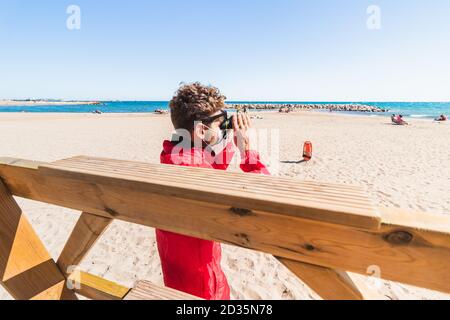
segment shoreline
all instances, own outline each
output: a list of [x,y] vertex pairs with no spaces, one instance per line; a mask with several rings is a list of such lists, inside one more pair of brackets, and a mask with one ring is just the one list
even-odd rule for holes
[[[24,111],[20,112],[15,111],[11,112],[0,112],[0,116],[4,117],[9,115],[16,116],[28,116],[32,115],[38,118],[46,116],[44,115],[56,116],[54,115],[61,116],[74,117],[78,116],[106,117],[162,117],[166,117],[171,114],[157,114],[154,112],[104,112],[101,114],[96,114],[93,112],[28,112]],[[310,115],[320,115],[324,116],[356,118],[381,119],[385,118],[390,120],[390,114],[382,113],[353,112],[351,111],[338,111],[328,112],[325,110],[298,110],[288,113],[282,113],[276,110],[248,110],[249,114],[260,115],[260,116],[265,114],[270,115],[276,114],[281,116]],[[435,122],[433,116],[415,117],[405,116],[404,118],[414,121],[423,122]],[[230,111],[235,109],[227,109]],[[442,122],[441,124],[446,124]]]
[[[228,102],[225,108],[231,112],[237,109],[246,109],[253,112],[269,112],[292,113],[307,111],[326,113],[333,113],[354,115],[385,116],[390,116],[393,114],[401,114],[405,117],[413,119],[434,119],[438,117],[442,114],[450,114],[450,104],[442,103],[420,104],[422,103],[401,104],[397,105],[393,104],[370,102],[350,102],[346,103],[334,102],[253,102]],[[139,102],[133,101],[129,102],[123,101],[101,101],[97,102],[89,101],[59,101],[37,100],[30,102],[23,100],[0,100],[0,114],[1,113],[117,113],[123,114],[132,113],[152,113],[158,110],[162,110],[165,114],[168,110],[168,102],[160,101],[162,102],[143,101]],[[9,101],[7,106],[1,104],[2,102]]]
[[23,100],[0,100],[0,107],[19,107],[24,106],[28,107],[37,106],[68,106],[91,105],[101,105],[103,102],[93,101],[57,101],[35,100],[29,100],[31,101]]

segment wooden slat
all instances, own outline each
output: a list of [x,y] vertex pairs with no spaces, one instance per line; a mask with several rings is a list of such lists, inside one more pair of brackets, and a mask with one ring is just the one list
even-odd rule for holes
[[443,234],[450,233],[450,220],[449,215],[439,214],[423,213],[397,209],[399,208],[379,208],[378,211],[382,214],[383,223],[386,225],[400,225],[407,226],[414,229],[421,230],[432,230],[443,233]]
[[321,297],[326,300],[363,300],[364,296],[359,290],[356,284],[352,280],[346,272],[318,266],[282,258],[277,259]]
[[[44,173],[67,178],[86,178],[93,181],[106,180],[118,182],[122,185],[149,191],[165,196],[169,195],[189,200],[209,202],[213,197],[218,204],[245,208],[250,203],[254,209],[261,210],[339,224],[364,228],[379,229],[381,219],[379,214],[372,205],[367,195],[360,188],[347,186],[337,187],[333,185],[319,184],[311,182],[305,183],[288,179],[238,173],[231,173],[194,168],[139,163],[98,158],[78,157],[70,159],[59,161],[49,165],[44,165],[40,168]],[[209,174],[214,171],[214,175]]]
[[[246,210],[230,210],[230,206],[215,203],[220,195],[220,189],[214,191],[219,194],[206,202],[196,201],[161,195],[157,191],[147,190],[143,187],[144,183],[138,183],[134,186],[128,182],[123,185],[116,179],[93,179],[90,175],[68,178],[45,174],[36,168],[41,164],[32,164],[22,161],[9,160],[11,164],[0,164],[0,175],[13,193],[18,196],[63,206],[73,209],[187,235],[234,245],[270,253],[275,256],[303,262],[328,268],[347,271],[366,275],[368,268],[375,265],[381,269],[383,279],[396,281],[445,292],[450,292],[450,232],[427,224],[423,228],[417,224],[409,224],[403,225],[397,221],[382,224],[379,230],[370,230],[300,218],[284,214],[270,213],[255,209],[250,201],[245,206]],[[213,177],[215,172],[208,172]]]
[[191,300],[189,301],[198,300],[203,300],[199,298],[185,293],[184,293],[165,287],[159,286],[151,283],[147,281],[139,281],[136,285],[126,296],[123,300],[144,300],[148,301],[155,300],[173,300],[177,301],[184,300]]
[[111,219],[86,213],[82,213],[57,262],[58,265],[63,272],[67,274],[73,272],[71,270],[74,266],[78,266],[110,224],[113,220]]
[[41,298],[68,299],[76,299],[75,294],[67,290],[65,286],[59,285],[66,280],[36,234],[9,191],[0,179],[0,282],[3,286],[15,299],[24,300],[32,299],[37,296]]
[[94,275],[84,272],[80,271],[76,271],[68,276],[68,280],[71,284],[74,291],[81,295],[93,300],[122,300],[128,293],[131,289],[116,283]]

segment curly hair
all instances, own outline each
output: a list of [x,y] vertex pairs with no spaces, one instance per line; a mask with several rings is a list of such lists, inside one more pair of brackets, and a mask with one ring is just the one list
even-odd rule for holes
[[221,94],[218,88],[211,86],[205,86],[197,82],[189,84],[182,84],[170,102],[171,118],[175,129],[185,129],[189,131],[192,131],[194,127],[194,122],[208,117],[221,110],[225,107],[225,103],[226,97]]

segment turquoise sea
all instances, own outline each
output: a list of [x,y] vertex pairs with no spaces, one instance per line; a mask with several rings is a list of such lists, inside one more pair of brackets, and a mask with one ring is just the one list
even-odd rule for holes
[[[99,110],[104,113],[149,113],[153,112],[157,109],[168,109],[168,101],[105,101],[100,105],[56,106],[58,105],[46,106],[0,106],[0,112],[19,112],[42,113],[90,113],[95,110]],[[294,104],[298,103],[305,104],[346,104],[355,103],[376,106],[382,109],[386,109],[391,110],[385,114],[376,114],[382,116],[390,115],[394,113],[398,114],[402,114],[407,117],[418,118],[428,118],[432,119],[442,114],[450,115],[450,102],[311,102],[305,101],[297,102],[253,101],[234,101],[229,104],[239,103],[258,104]],[[368,115],[365,113],[351,113],[355,114]]]

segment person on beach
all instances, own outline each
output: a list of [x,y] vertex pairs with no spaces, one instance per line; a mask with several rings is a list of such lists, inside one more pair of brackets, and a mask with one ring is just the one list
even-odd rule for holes
[[444,122],[448,120],[447,116],[442,114],[439,118],[435,119],[435,121],[440,122]]
[[393,115],[391,118],[392,122],[397,125],[408,125],[408,123],[407,122],[403,120],[403,116],[401,115],[396,115],[398,116]]
[[[222,170],[227,169],[236,151],[240,152],[241,160],[240,168],[243,172],[269,175],[267,168],[260,160],[258,152],[250,149],[249,132],[251,125],[250,120],[247,114],[239,113],[230,120],[225,110],[225,98],[216,87],[204,86],[199,83],[194,83],[181,86],[170,102],[171,119],[176,131],[172,141],[164,141],[161,156],[161,163],[166,164]],[[225,275],[221,267],[221,245],[215,242],[198,239],[161,230],[156,231],[158,249],[161,260],[164,281],[166,286],[207,300],[230,300],[230,289]],[[233,139],[227,139],[227,131],[220,129],[232,121]]]
[[410,124],[403,119],[403,115],[399,115],[397,120],[400,125],[408,125]]

